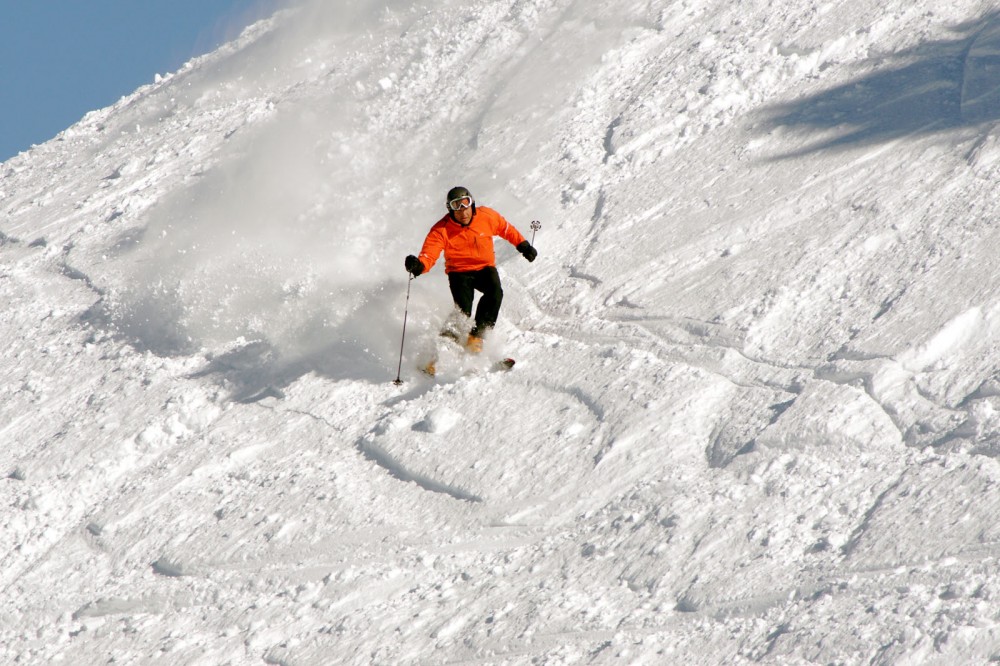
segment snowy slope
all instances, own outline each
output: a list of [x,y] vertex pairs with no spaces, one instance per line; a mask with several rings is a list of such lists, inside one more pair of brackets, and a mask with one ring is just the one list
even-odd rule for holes
[[[1000,657],[1000,527],[1000,375],[997,177],[1000,173],[1000,9],[993,2],[721,0],[508,0],[322,3],[317,0],[276,14],[223,48],[83,119],[56,138],[0,165],[0,333],[0,490],[6,510],[0,513],[0,663],[170,664],[987,663]],[[468,372],[453,366],[432,381],[414,370],[451,305],[441,269],[412,282],[402,387],[394,386],[407,284],[402,262],[441,214],[444,191],[462,183],[528,234],[530,220],[541,220],[534,264],[497,241],[506,301],[486,355],[518,358],[511,374]]]

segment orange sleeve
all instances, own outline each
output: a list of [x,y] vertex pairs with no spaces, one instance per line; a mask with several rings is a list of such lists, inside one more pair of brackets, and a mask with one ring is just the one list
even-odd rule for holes
[[520,232],[501,215],[496,213],[496,227],[493,233],[502,237],[515,247],[526,240]]
[[446,239],[442,228],[436,223],[426,237],[418,257],[421,262],[424,266],[424,273],[429,272],[439,258],[445,247]]

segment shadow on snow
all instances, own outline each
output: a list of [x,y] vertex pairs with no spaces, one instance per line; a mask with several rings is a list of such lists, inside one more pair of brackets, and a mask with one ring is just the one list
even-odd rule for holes
[[1000,120],[1000,11],[994,11],[978,19],[953,27],[954,38],[929,42],[887,57],[885,65],[868,75],[837,87],[766,109],[768,129],[783,127],[834,135],[792,152],[778,155],[777,159],[799,156],[823,150],[884,143],[906,136],[931,134]]

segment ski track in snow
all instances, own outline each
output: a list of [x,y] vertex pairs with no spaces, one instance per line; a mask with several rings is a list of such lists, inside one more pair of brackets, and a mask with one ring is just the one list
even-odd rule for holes
[[[997,508],[1000,498],[996,248],[996,11],[983,3],[837,3],[605,2],[599,0],[448,0],[427,6],[402,3],[303,4],[251,27],[234,42],[82,120],[56,138],[0,165],[2,374],[0,566],[0,661],[15,663],[327,664],[332,663],[987,663],[1000,655]],[[485,356],[518,358],[510,373],[492,373],[461,359],[431,380],[414,369],[450,305],[440,271],[412,282],[402,390],[392,385],[406,291],[401,262],[441,213],[438,193],[461,181],[521,228],[542,219],[534,264],[497,242],[505,305]]]

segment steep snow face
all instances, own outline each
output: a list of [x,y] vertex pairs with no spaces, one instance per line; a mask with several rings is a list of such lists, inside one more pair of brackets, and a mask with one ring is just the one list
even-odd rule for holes
[[[15,663],[327,664],[332,663],[983,663],[997,658],[1000,583],[995,575],[1000,436],[996,179],[1000,173],[996,8],[985,2],[882,2],[509,0],[323,3],[317,0],[283,10],[215,52],[85,118],[55,139],[0,165],[1,395],[0,514],[0,661]],[[446,354],[434,380],[417,372],[452,305],[440,271],[409,282],[401,264],[443,212],[444,192],[460,183],[527,234],[538,219],[535,263],[496,241],[505,297],[500,321],[481,360]],[[519,359],[509,374],[483,371],[501,354]]]

